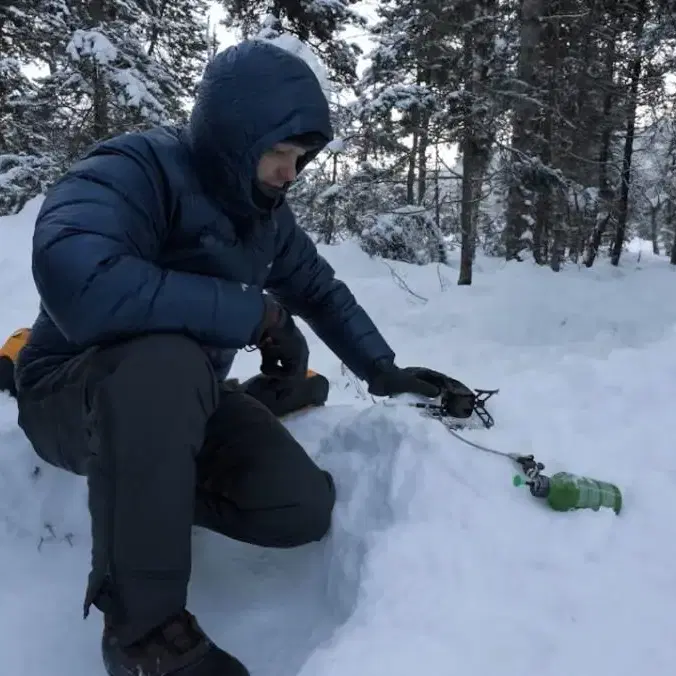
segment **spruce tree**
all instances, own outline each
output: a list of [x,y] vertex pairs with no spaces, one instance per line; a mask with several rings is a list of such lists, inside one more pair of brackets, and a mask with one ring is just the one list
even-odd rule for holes
[[[184,121],[201,72],[205,65],[210,46],[206,15],[209,7],[207,0],[160,0],[152,3],[142,0],[26,0],[21,12],[14,11],[11,26],[16,34],[25,25],[33,28],[11,42],[22,45],[17,57],[19,65],[33,64],[41,68],[41,75],[29,84],[24,83],[24,95],[19,98],[29,118],[34,147],[30,151],[41,160],[34,173],[32,185],[21,188],[24,200],[43,190],[45,185],[96,142],[119,133],[161,124],[176,124]],[[0,118],[0,138],[13,124]],[[23,148],[31,148],[25,141],[21,141]],[[3,202],[8,190],[2,188]]]
[[357,77],[358,58],[363,54],[357,44],[340,36],[340,32],[349,27],[365,28],[366,21],[354,7],[359,0],[316,0],[309,2],[294,0],[220,0],[226,14],[226,24],[240,30],[244,38],[251,38],[261,35],[262,30],[268,38],[288,32],[313,49],[326,65],[331,79],[339,87],[348,87],[354,84]]

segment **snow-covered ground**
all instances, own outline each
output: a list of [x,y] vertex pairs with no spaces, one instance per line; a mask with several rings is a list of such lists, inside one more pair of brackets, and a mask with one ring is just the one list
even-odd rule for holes
[[[346,279],[398,353],[400,365],[426,365],[447,372],[473,386],[501,388],[489,407],[497,420],[494,429],[465,431],[466,438],[504,450],[535,454],[551,473],[563,469],[614,482],[624,491],[624,512],[555,513],[510,482],[515,469],[510,462],[463,445],[442,427],[405,408],[389,408],[365,395],[311,331],[312,365],[333,382],[328,407],[287,423],[313,456],[337,478],[338,498],[332,531],[326,541],[290,551],[264,550],[196,530],[190,605],[212,637],[239,656],[256,676],[405,676],[416,673],[519,676],[534,669],[540,676],[635,676],[640,670],[655,676],[672,676],[676,659],[675,623],[671,605],[676,593],[676,304],[676,269],[633,246],[618,270],[601,261],[591,270],[570,266],[559,274],[531,265],[479,258],[473,287],[457,287],[457,269],[409,266],[368,259],[353,243],[322,249],[342,277]],[[89,527],[84,480],[40,465],[16,424],[14,402],[4,398],[0,403],[0,645],[3,676],[93,676],[104,674],[99,655],[101,618],[97,611],[82,621],[82,601],[89,565]],[[30,239],[36,200],[19,216],[0,220],[1,337],[33,320],[38,300],[30,277]],[[257,354],[242,354],[233,375],[247,376],[258,370]]]

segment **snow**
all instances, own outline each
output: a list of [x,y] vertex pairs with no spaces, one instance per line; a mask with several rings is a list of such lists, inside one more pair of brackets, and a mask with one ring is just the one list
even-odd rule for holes
[[79,61],[82,56],[92,56],[98,64],[105,65],[109,65],[116,60],[118,53],[116,48],[105,35],[96,30],[83,30],[79,29],[74,32],[71,40],[67,45],[66,50],[75,61]]
[[334,198],[340,194],[342,187],[340,184],[333,184],[325,188],[317,197],[317,201],[327,200],[330,198]]
[[[557,275],[546,268],[479,257],[472,287],[456,286],[458,255],[451,257],[452,268],[411,266],[367,258],[353,242],[320,249],[348,283],[397,351],[401,365],[421,364],[442,370],[475,387],[501,387],[490,407],[497,424],[490,430],[465,430],[466,439],[509,452],[534,453],[550,474],[562,469],[613,482],[624,491],[624,511],[556,513],[510,482],[515,469],[509,461],[469,447],[411,409],[372,401],[309,330],[313,367],[331,379],[330,405],[286,423],[312,456],[335,476],[339,493],[331,533],[323,542],[287,551],[263,550],[196,529],[190,606],[212,637],[239,656],[256,676],[409,676],[413,673],[520,676],[534,663],[540,676],[596,674],[669,676],[676,657],[670,601],[676,593],[676,464],[673,443],[676,433],[676,306],[672,301],[676,270],[636,241],[617,269],[600,260],[591,270],[570,265]],[[100,613],[82,621],[82,601],[89,565],[89,532],[85,481],[39,463],[16,424],[15,403],[7,398],[0,402],[0,649],[6,676],[43,676],[46,664],[53,676],[91,676],[104,673],[99,654]],[[38,301],[30,276],[31,225],[40,201],[36,198],[20,215],[0,220],[0,267],[4,288],[0,336],[32,321]],[[232,375],[248,376],[258,368],[257,354],[241,354]]]
[[309,46],[293,34],[286,32],[278,32],[276,19],[271,15],[263,21],[262,29],[257,36],[257,39],[274,44],[278,47],[287,51],[305,61],[317,78],[327,100],[331,101],[333,94],[332,87],[326,67],[315,54]]
[[326,150],[334,153],[338,154],[346,152],[347,144],[345,140],[341,138],[337,138],[329,142],[326,146]]
[[144,116],[148,117],[152,115],[152,111],[161,111],[163,107],[159,100],[150,92],[148,86],[143,80],[140,73],[134,69],[118,69],[111,74],[111,80],[117,83],[122,89],[125,95],[119,97],[120,103],[125,104],[125,99],[128,106],[139,108],[143,108],[142,112]]

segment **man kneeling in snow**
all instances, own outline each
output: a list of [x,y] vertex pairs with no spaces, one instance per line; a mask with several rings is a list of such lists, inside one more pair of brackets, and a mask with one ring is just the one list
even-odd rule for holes
[[247,543],[272,547],[292,547],[321,539],[328,531],[336,493],[331,475],[319,469],[270,410],[241,392],[228,391],[222,384],[238,348],[258,346],[264,373],[290,378],[305,376],[309,348],[290,315],[302,316],[325,343],[378,396],[407,392],[436,397],[438,391],[425,372],[404,372],[394,365],[394,354],[363,309],[295,221],[284,195],[290,183],[332,138],[328,105],[315,75],[304,61],[269,43],[253,41],[224,50],[207,67],[188,126],[121,135],[100,144],[49,190],[37,219],[33,243],[33,274],[42,303],[28,342],[19,356],[16,374],[20,424],[40,457],[50,464],[87,477],[93,541],[92,566],[85,601],[85,618],[92,603],[104,613],[103,658],[110,676],[148,675],[229,676],[249,673],[238,660],[211,643],[185,607],[191,564],[191,528],[194,523]]

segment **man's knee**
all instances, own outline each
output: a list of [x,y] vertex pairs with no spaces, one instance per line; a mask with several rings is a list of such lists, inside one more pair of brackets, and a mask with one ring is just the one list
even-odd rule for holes
[[297,544],[304,544],[321,540],[328,533],[331,524],[332,514],[336,499],[335,483],[330,473],[322,470],[319,474],[317,484],[308,494],[307,498],[298,507],[296,529]]

